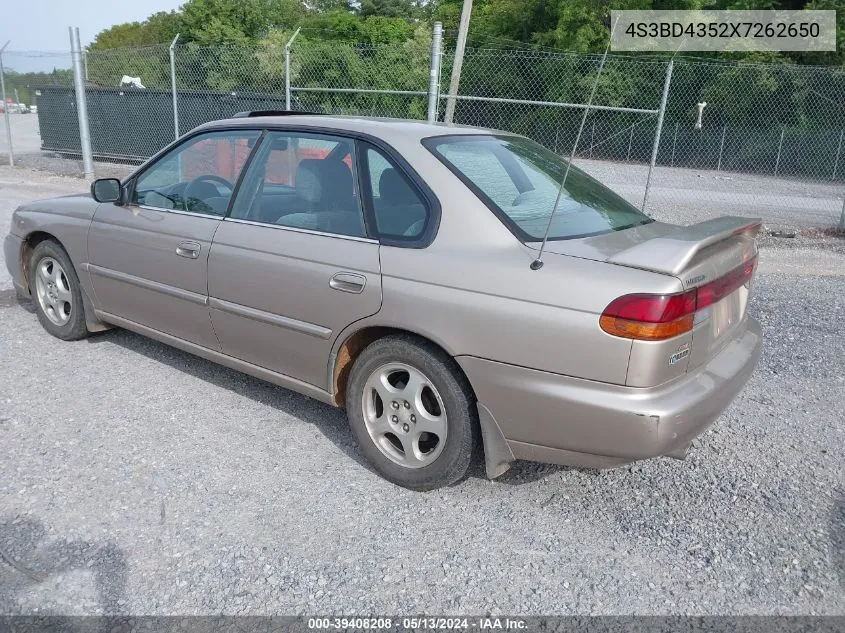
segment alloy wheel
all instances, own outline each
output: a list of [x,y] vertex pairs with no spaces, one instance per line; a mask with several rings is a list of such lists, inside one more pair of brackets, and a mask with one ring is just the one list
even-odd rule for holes
[[442,398],[433,384],[423,373],[411,366],[403,363],[389,363],[378,368],[371,374],[365,385],[362,402],[365,425],[370,436],[377,448],[392,461],[404,467],[414,469],[426,466],[438,458],[445,445],[448,427],[446,413]]
[[67,324],[70,318],[73,305],[73,298],[66,273],[58,261],[51,257],[45,257],[39,261],[36,268],[35,275],[36,294],[40,307],[49,320],[56,325],[61,326]]

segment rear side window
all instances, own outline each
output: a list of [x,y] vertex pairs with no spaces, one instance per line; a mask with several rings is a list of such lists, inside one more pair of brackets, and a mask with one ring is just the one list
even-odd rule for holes
[[[567,161],[529,139],[513,136],[472,135],[468,136],[444,136],[425,139],[424,144],[478,195],[519,238],[526,242],[542,240],[555,204],[560,183],[567,168]],[[621,197],[573,165],[570,169],[549,232],[549,240],[570,239],[625,229],[651,222],[649,218]]]
[[292,131],[267,133],[250,164],[241,185],[231,213],[231,218],[340,235],[358,237],[366,237],[361,200],[357,184],[355,143],[352,139],[326,135]]
[[376,227],[379,236],[408,241],[415,240],[421,237],[425,231],[429,220],[429,210],[424,200],[403,171],[387,156],[375,148],[367,146],[366,153],[367,174],[372,195],[372,203]]

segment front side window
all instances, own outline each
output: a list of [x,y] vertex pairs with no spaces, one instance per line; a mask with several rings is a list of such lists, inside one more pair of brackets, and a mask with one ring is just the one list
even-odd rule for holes
[[[423,143],[469,186],[503,221],[524,242],[543,240],[568,161],[528,139],[514,136],[474,135],[431,137]],[[570,239],[625,229],[651,222],[649,218],[612,191],[573,165],[570,169],[549,233],[549,240]]]
[[219,216],[225,215],[235,184],[260,132],[256,131],[221,131],[198,135],[181,144],[142,172],[136,183],[133,200],[135,204],[170,210],[188,211]]
[[380,236],[394,238],[400,240],[416,240],[422,235],[427,225],[429,214],[427,206],[406,175],[392,160],[374,148],[368,147],[366,151],[368,176],[371,189],[376,228]]
[[231,218],[363,238],[366,234],[356,172],[355,145],[353,139],[317,134],[282,131],[267,133],[249,166],[231,213]]

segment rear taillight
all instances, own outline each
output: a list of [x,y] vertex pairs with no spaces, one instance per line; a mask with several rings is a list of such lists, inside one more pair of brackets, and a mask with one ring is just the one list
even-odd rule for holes
[[756,265],[756,255],[739,267],[721,277],[702,286],[683,293],[666,295],[644,294],[632,294],[621,296],[610,303],[600,317],[600,326],[606,333],[625,338],[654,341],[671,338],[692,330],[695,311],[703,309],[719,301],[750,281]]
[[702,286],[697,289],[697,310],[703,309],[719,301],[750,281],[753,275],[757,260],[756,255],[739,267],[721,277]]
[[606,332],[616,336],[641,340],[660,340],[673,337],[691,330],[693,325],[693,317],[696,307],[696,290],[684,293],[669,295],[631,294],[617,298],[605,309],[600,319],[600,326]]

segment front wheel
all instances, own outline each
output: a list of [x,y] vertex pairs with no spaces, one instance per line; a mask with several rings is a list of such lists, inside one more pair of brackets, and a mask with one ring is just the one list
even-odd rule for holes
[[81,286],[69,257],[58,243],[51,240],[46,240],[39,243],[33,250],[29,264],[30,289],[38,318],[42,325],[50,334],[64,340],[76,340],[87,336],[88,332],[86,327]]
[[347,413],[353,433],[364,455],[385,478],[401,486],[415,490],[430,490],[453,483],[464,476],[470,464],[477,434],[477,414],[471,389],[453,359],[434,346],[410,336],[398,335],[380,339],[366,348],[354,362],[346,395]]

